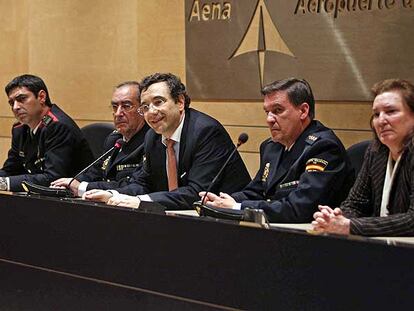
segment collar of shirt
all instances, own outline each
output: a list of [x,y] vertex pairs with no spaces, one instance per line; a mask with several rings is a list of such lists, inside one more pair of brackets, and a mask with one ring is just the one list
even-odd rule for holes
[[290,152],[295,143],[295,142],[288,147],[285,146],[284,152],[285,151],[286,152]]
[[389,152],[389,154],[386,168],[385,177],[383,188],[382,198],[381,202],[380,215],[381,217],[390,215],[389,214],[389,210],[388,209],[390,194],[394,180],[395,174],[401,158],[401,153],[395,163],[393,163],[391,152]]
[[[173,134],[170,138],[179,144],[182,131],[185,117],[185,113],[183,111],[183,116],[179,124],[179,125]],[[164,136],[162,136],[162,142],[166,147],[166,139],[168,139]]]
[[32,134],[35,135],[41,123],[41,120],[38,125],[32,130],[31,131]]
[[35,135],[38,129],[42,122],[43,118],[50,110],[50,109],[51,108],[47,109],[47,111],[42,117],[42,118],[36,127],[32,130],[29,131],[34,135]]

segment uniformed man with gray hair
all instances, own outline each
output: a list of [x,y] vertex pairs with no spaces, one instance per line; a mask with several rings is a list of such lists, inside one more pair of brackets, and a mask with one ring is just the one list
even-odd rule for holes
[[51,183],[51,187],[64,188],[69,187],[73,194],[78,196],[82,196],[84,192],[90,189],[110,189],[125,186],[130,182],[130,178],[134,172],[140,170],[144,153],[143,146],[145,135],[149,128],[144,119],[138,112],[139,100],[140,100],[139,83],[135,81],[127,81],[121,83],[115,87],[110,104],[110,109],[113,115],[115,130],[106,139],[104,143],[104,150],[108,150],[121,140],[123,145],[115,149],[109,154],[87,171],[73,180],[67,177],[58,179]]
[[[255,177],[242,191],[231,194],[221,193],[217,195],[208,192],[205,203],[214,207],[240,209],[251,208],[263,210],[271,222],[295,223],[310,222],[319,204],[330,202],[331,206],[336,206],[345,199],[354,180],[354,174],[346,154],[344,147],[333,131],[326,127],[321,122],[314,120],[315,110],[315,103],[312,91],[307,81],[301,79],[291,78],[270,83],[261,90],[264,97],[264,108],[267,123],[272,136],[260,145],[260,168]],[[204,197],[205,192],[201,192],[199,196]]]

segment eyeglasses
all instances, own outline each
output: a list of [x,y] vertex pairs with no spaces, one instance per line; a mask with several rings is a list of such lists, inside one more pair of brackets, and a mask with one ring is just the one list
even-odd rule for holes
[[120,107],[121,109],[121,111],[128,112],[132,111],[136,106],[131,103],[120,103],[122,104],[111,103],[110,108],[111,110],[112,108],[113,113],[115,113],[117,112]]
[[138,107],[138,112],[142,117],[146,113],[151,109],[155,111],[158,111],[161,107],[161,106],[165,104],[167,100],[162,98],[156,98],[158,99],[154,99],[153,102],[152,102],[148,104],[144,104]]

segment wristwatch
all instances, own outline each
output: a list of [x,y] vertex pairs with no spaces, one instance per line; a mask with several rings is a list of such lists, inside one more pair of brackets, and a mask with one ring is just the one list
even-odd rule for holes
[[0,190],[4,191],[8,190],[8,186],[7,182],[6,177],[0,177]]

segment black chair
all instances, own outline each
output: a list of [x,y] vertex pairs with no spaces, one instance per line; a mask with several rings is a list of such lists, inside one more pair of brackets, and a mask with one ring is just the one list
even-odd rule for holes
[[366,140],[355,144],[351,146],[347,149],[347,154],[350,160],[355,172],[355,177],[357,177],[363,163],[365,153],[367,149],[367,148],[371,142],[371,140]]
[[95,159],[99,156],[104,152],[104,143],[106,138],[110,133],[114,131],[114,125],[111,123],[93,123],[80,128],[89,144],[92,151]]

